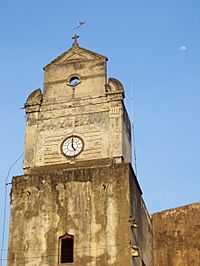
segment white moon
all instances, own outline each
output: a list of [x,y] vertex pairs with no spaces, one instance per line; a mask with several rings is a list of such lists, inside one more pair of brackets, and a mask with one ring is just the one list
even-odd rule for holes
[[180,46],[180,48],[181,51],[186,51],[187,49],[188,48],[184,45]]

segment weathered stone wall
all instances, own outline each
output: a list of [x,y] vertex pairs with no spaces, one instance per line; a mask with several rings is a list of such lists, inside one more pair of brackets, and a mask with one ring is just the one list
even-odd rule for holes
[[[97,167],[90,165],[82,169],[75,165],[76,170],[68,169],[63,166],[53,167],[54,170],[43,167],[34,170],[33,174],[14,177],[13,182],[11,198],[11,207],[10,230],[8,260],[8,266],[52,266],[59,265],[59,237],[66,233],[74,235],[75,246],[74,249],[74,261],[76,266],[105,266],[107,265],[114,266],[142,265],[142,255],[145,260],[151,262],[151,258],[147,258],[147,253],[142,249],[147,248],[143,245],[138,249],[142,252],[138,258],[139,264],[134,263],[132,259],[131,252],[132,241],[131,236],[130,216],[135,205],[131,209],[130,200],[133,196],[130,192],[134,185],[134,199],[141,204],[140,208],[141,212],[137,213],[138,225],[144,233],[137,238],[144,238],[140,243],[151,237],[145,235],[150,226],[150,222],[142,206],[141,194],[136,180],[129,164],[117,164],[119,165],[101,166]],[[148,266],[153,266],[149,262]]]
[[154,258],[155,266],[200,266],[200,203],[195,203],[197,204],[193,204],[177,208],[168,210],[153,214],[153,242]]
[[123,150],[124,158],[125,162],[132,162],[132,153],[131,132],[131,123],[127,112],[125,107],[124,105],[123,116],[123,134],[122,132],[123,138],[123,142],[122,140],[123,146]]
[[[152,225],[151,220],[142,197],[142,192],[136,178],[131,178],[130,181],[130,196],[131,194],[130,201],[131,201],[130,205],[131,209],[130,208],[130,213],[132,220],[133,225],[131,228],[131,235],[132,243],[133,247],[135,247],[135,256],[132,258],[134,266],[153,266],[153,256],[152,229]],[[134,248],[133,250],[134,253]],[[138,257],[137,255],[138,252]]]

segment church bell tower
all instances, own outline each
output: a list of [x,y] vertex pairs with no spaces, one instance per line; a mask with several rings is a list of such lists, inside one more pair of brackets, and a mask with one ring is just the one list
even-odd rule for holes
[[81,162],[100,160],[110,160],[116,163],[127,162],[131,162],[131,135],[129,119],[123,102],[124,94],[124,90],[121,84],[118,80],[112,78],[107,81],[106,65],[108,61],[106,57],[79,47],[75,38],[72,48],[44,67],[44,93],[39,89],[35,90],[28,98],[25,106],[27,117],[25,146],[24,167],[25,172],[28,173],[36,167],[60,164],[71,164]]
[[[11,211],[8,262],[8,266],[54,266],[58,265],[95,266],[105,266],[152,265],[150,264],[141,264],[149,261],[148,253],[141,246],[139,224],[149,219],[140,217],[147,215],[143,207],[142,193],[131,166],[131,128],[129,118],[124,103],[125,92],[122,85],[117,79],[111,78],[107,79],[107,57],[80,47],[77,40],[79,36],[75,35],[72,47],[50,63],[44,67],[44,84],[43,93],[39,88],[32,92],[25,103],[26,119],[26,129],[24,159],[24,175],[13,177],[11,199]],[[147,222],[147,227],[151,229],[151,224]]]

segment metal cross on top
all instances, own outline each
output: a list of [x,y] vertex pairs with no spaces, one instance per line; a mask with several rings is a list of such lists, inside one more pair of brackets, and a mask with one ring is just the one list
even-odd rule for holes
[[77,44],[78,43],[77,40],[79,37],[76,33],[72,38],[74,41],[73,45],[74,44]]

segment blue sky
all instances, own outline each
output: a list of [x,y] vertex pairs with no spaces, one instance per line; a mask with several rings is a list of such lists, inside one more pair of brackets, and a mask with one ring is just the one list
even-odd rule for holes
[[[71,47],[73,31],[79,20],[86,20],[85,24],[79,31],[80,38],[79,42],[81,46],[105,55],[109,58],[108,65],[108,76],[118,78],[123,84],[126,91],[126,105],[130,115],[131,111],[131,82],[133,89],[133,112],[137,160],[138,178],[144,194],[144,198],[150,213],[190,203],[200,201],[199,189],[200,185],[199,177],[200,169],[199,157],[200,141],[200,38],[200,0],[170,0],[166,1],[156,0],[148,1],[140,0],[106,0],[96,1],[92,0],[76,1],[56,0],[12,1],[8,0],[0,2],[0,82],[1,98],[0,113],[1,123],[0,138],[1,142],[0,193],[1,200],[0,217],[0,240],[2,236],[2,224],[5,177],[10,166],[23,152],[23,146],[25,130],[25,111],[21,109],[28,95],[35,89],[43,86],[43,66]],[[22,159],[12,170],[10,176],[22,174]],[[9,206],[9,200],[7,200],[7,210]],[[186,49],[179,49],[184,45]]]

